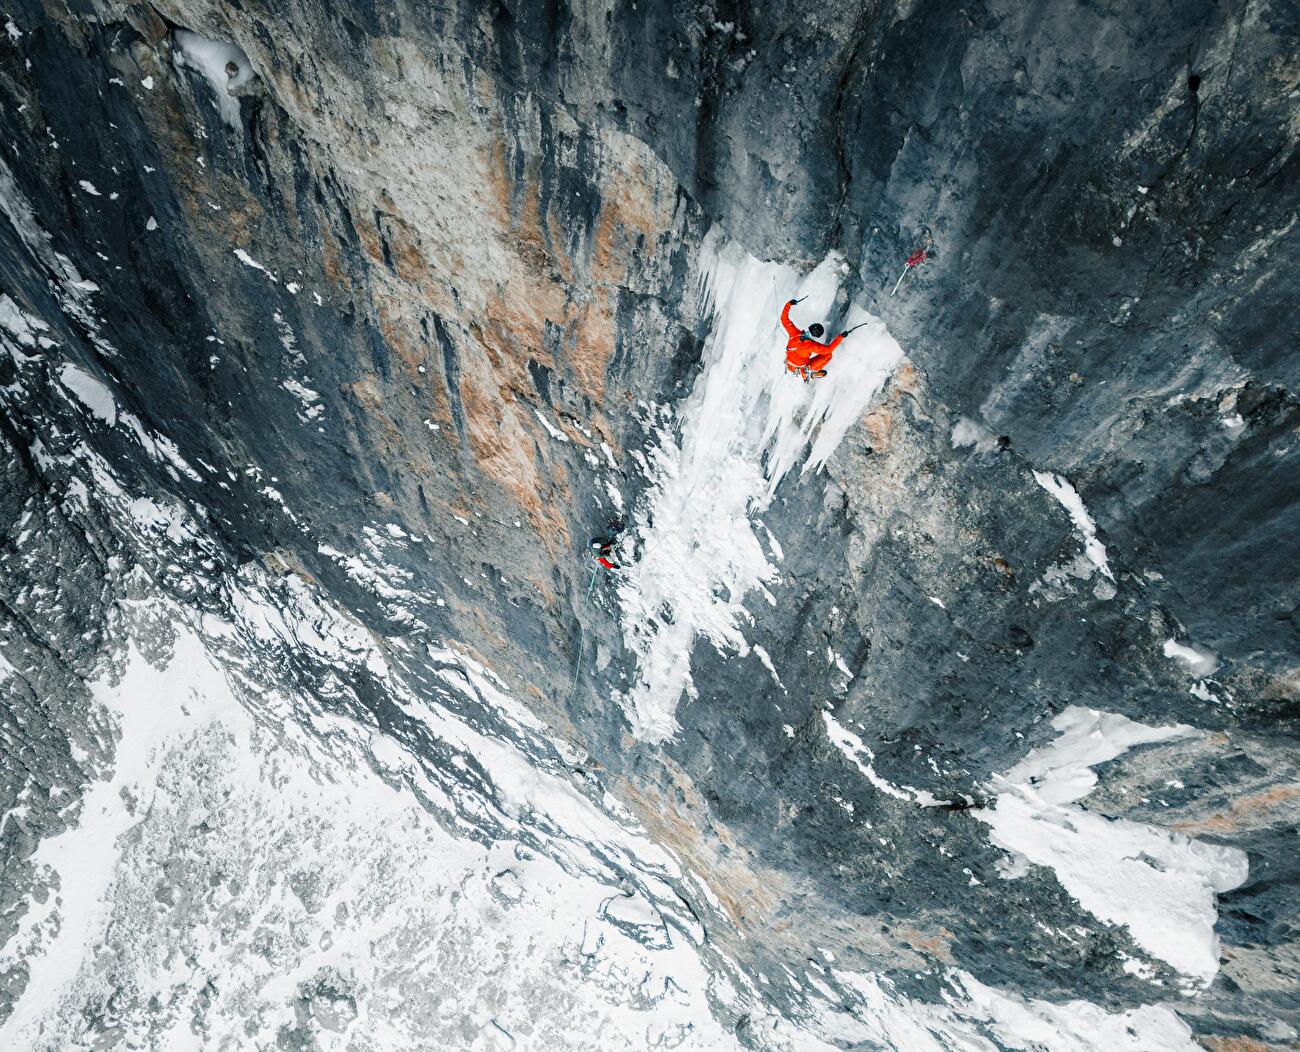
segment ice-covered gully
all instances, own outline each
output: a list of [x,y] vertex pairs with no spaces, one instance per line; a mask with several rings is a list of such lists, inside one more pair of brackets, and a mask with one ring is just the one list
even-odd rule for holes
[[647,457],[653,475],[647,495],[633,513],[632,563],[618,586],[625,645],[638,662],[638,680],[621,700],[636,735],[650,741],[663,741],[676,731],[675,709],[683,694],[694,694],[689,655],[694,639],[704,637],[722,653],[747,654],[751,648],[742,631],[745,598],[776,578],[780,550],[763,544],[754,520],[765,510],[781,480],[802,461],[802,474],[817,474],[904,356],[881,322],[855,304],[847,312],[845,327],[864,324],[842,348],[826,378],[804,385],[786,374],[778,316],[782,303],[796,295],[808,298],[800,307],[811,317],[828,317],[847,266],[832,254],[802,281],[791,267],[756,260],[715,230],[707,238],[702,252],[715,319],[696,384],[677,413],[676,426],[660,424]]

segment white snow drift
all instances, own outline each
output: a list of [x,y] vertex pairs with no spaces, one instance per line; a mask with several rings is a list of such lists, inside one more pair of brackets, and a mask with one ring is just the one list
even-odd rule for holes
[[1097,785],[1093,766],[1115,759],[1134,746],[1179,740],[1201,733],[1189,726],[1149,727],[1117,714],[1071,706],[1052,721],[1060,736],[1049,744],[1033,750],[1019,763],[995,780],[999,790],[994,808],[972,812],[991,827],[993,843],[1011,852],[1017,863],[1006,873],[1013,878],[1025,874],[1028,862],[1052,868],[1063,886],[1089,911],[1110,923],[1126,925],[1136,943],[1189,978],[1188,991],[1207,985],[1218,969],[1218,952],[1216,895],[1240,885],[1248,875],[1247,857],[1241,850],[1203,843],[1167,829],[1122,819],[1112,820],[1074,805]]

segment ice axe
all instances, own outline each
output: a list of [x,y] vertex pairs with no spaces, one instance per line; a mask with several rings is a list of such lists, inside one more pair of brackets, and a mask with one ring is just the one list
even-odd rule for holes
[[864,322],[856,325],[842,333],[842,338],[846,338],[850,334],[858,329],[868,326],[870,322]]
[[[927,246],[915,250],[906,260],[905,268],[891,292],[891,297],[895,295],[907,274],[916,267],[922,264],[932,256]],[[927,239],[927,245],[932,243]]]

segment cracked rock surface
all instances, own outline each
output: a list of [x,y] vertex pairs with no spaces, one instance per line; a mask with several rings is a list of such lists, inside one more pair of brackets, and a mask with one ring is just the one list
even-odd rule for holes
[[[686,4],[533,0],[397,5],[19,0],[6,10],[0,52],[0,1046],[16,1048],[581,1048],[1278,1050],[1300,1046],[1296,831],[1300,808],[1298,283],[1299,12],[1289,3]],[[865,320],[813,386],[781,373],[780,306],[795,294],[834,331]],[[596,568],[587,545],[623,520],[613,573]]]

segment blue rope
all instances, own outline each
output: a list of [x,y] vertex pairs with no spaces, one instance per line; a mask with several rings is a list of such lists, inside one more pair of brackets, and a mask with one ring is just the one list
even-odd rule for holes
[[[571,701],[575,692],[581,669],[583,653],[583,645],[585,641],[585,623],[581,628],[577,660],[569,697]],[[593,590],[596,577],[600,568],[598,563],[593,569],[586,596],[589,600]]]

